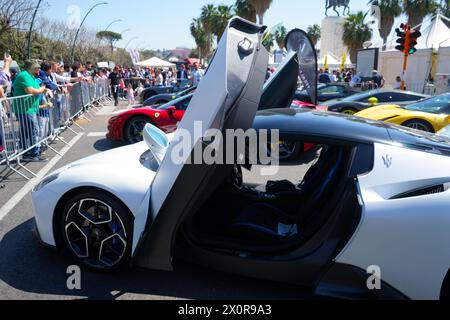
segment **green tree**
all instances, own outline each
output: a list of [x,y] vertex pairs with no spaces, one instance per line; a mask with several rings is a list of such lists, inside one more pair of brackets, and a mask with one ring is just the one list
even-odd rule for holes
[[234,15],[233,6],[219,5],[216,9],[212,31],[212,32],[217,38],[217,42],[219,42],[227,26],[229,21],[233,16]]
[[203,6],[201,10],[200,20],[205,32],[206,37],[206,41],[207,41],[205,49],[206,49],[205,56],[209,56],[211,52],[213,33],[215,21],[215,19],[217,16],[217,9],[214,5],[210,4]]
[[403,0],[403,11],[408,17],[408,24],[413,27],[417,26],[422,23],[425,17],[433,13],[435,13],[439,5],[435,0]]
[[287,29],[282,25],[276,29],[274,34],[275,40],[277,43],[278,46],[282,51],[285,47],[285,41],[287,34]]
[[[383,50],[387,49],[386,48],[387,40],[391,32],[395,22],[395,18],[399,17],[402,13],[402,5],[401,0],[370,0],[368,4],[377,6],[380,8],[379,27],[379,33],[383,41]],[[374,10],[373,15],[375,16],[376,12]]]
[[122,35],[119,33],[118,33],[111,31],[101,31],[96,34],[96,35],[98,39],[105,40],[107,41],[111,48],[111,52],[115,51],[114,50],[114,46],[118,41],[122,40]]
[[262,42],[262,45],[266,48],[268,52],[272,52],[275,40],[275,34],[271,32],[271,33],[266,34]]
[[196,43],[198,51],[199,58],[202,60],[205,54],[207,45],[207,39],[206,34],[204,28],[200,19],[193,19],[190,26],[190,31]]
[[362,11],[358,11],[357,13],[348,15],[345,20],[343,27],[343,35],[342,39],[344,43],[347,47],[350,54],[350,58],[353,63],[356,61],[357,55],[357,51],[363,47],[363,43],[372,39],[372,31],[368,25],[365,21],[367,14]]
[[252,4],[249,0],[237,0],[235,4],[235,8],[236,14],[237,15],[245,19],[255,23],[256,21],[256,13],[255,9]]
[[250,2],[253,6],[258,17],[258,22],[261,26],[264,22],[264,16],[267,11],[270,7],[273,2],[273,0],[249,0]]
[[321,38],[321,27],[317,24],[315,24],[307,27],[307,33],[313,43],[314,46],[316,46],[318,42]]

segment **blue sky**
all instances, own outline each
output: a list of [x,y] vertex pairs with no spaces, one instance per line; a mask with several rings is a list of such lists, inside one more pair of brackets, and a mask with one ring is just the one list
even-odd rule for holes
[[[160,49],[166,48],[170,49],[180,46],[194,47],[195,44],[190,34],[189,27],[192,18],[199,16],[202,5],[211,3],[232,5],[235,0],[157,0],[105,0],[110,4],[97,7],[86,20],[85,24],[99,30],[105,29],[110,22],[119,19],[123,21],[113,25],[110,30],[120,32],[126,29],[133,29],[124,34],[124,40],[117,45],[125,46],[131,38],[139,37],[130,44],[130,47],[137,46],[141,48]],[[304,29],[309,25],[317,23],[319,26],[324,16],[325,0],[275,0],[266,15],[264,23],[269,26],[273,26],[282,22],[288,29],[296,27]],[[79,6],[82,18],[92,6],[103,0],[43,0],[47,5],[46,10],[41,13],[46,17],[64,20],[68,19],[67,9],[72,5]],[[369,7],[366,0],[351,0],[350,6],[352,11],[362,10],[367,11]],[[378,31],[374,31],[375,40],[378,41]]]

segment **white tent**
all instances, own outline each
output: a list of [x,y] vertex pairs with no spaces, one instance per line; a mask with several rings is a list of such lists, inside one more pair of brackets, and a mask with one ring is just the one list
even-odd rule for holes
[[431,24],[427,27],[421,29],[422,36],[418,39],[416,49],[422,49],[433,48],[437,49],[441,47],[450,47],[450,28],[445,24],[443,20],[450,21],[450,19],[438,13],[433,20]]
[[152,58],[135,64],[136,66],[145,67],[160,68],[164,68],[175,67],[176,65],[172,63],[165,61],[156,57],[154,57]]

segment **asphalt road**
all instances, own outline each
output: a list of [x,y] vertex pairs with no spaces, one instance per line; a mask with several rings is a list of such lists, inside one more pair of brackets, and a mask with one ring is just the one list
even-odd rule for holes
[[[68,290],[66,283],[68,277],[67,268],[76,262],[67,252],[55,252],[41,246],[31,234],[32,220],[32,208],[30,192],[24,193],[29,187],[37,183],[38,178],[29,183],[24,179],[0,166],[0,185],[5,185],[0,191],[0,299],[125,299],[136,300],[198,299],[319,299],[300,287],[296,286],[251,279],[220,273],[181,263],[176,263],[174,272],[161,272],[135,268],[111,274],[96,273],[82,268],[81,290]],[[85,119],[78,122],[84,129],[73,127],[78,134],[68,131],[62,135],[66,142],[76,142],[61,159],[49,150],[47,154],[52,163],[58,161],[52,168],[45,164],[33,164],[27,168],[35,172],[51,171],[87,156],[121,146],[121,144],[108,141],[104,138],[107,120],[112,114],[125,106],[117,108],[107,106],[98,113],[86,115],[90,120]],[[305,165],[283,167],[279,176],[296,181],[300,179],[306,169]],[[256,183],[264,182],[248,171],[245,175],[246,181]],[[68,148],[64,143],[58,142],[51,146],[60,151]]]

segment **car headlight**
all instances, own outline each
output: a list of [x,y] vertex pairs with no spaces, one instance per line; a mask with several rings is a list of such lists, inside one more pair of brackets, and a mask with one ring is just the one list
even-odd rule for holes
[[47,185],[59,178],[59,173],[55,173],[43,179],[33,190],[33,192],[37,192],[39,191]]

